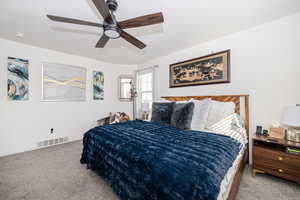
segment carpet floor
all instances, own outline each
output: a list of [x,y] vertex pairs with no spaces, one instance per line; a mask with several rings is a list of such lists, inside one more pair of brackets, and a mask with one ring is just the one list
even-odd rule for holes
[[[86,170],[86,166],[80,164],[79,161],[81,154],[82,146],[81,142],[76,142],[65,144],[35,151],[0,158],[0,200],[119,200],[108,185],[98,176],[90,170]],[[300,185],[277,178],[265,175],[257,175],[255,178],[251,177],[250,169],[248,166],[244,173],[237,198],[237,200],[300,200]]]

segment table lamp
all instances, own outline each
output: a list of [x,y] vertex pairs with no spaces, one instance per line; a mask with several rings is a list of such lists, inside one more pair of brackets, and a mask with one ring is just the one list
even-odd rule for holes
[[298,106],[290,106],[285,109],[282,119],[282,124],[286,126],[288,128],[286,132],[286,138],[287,140],[300,143],[300,105],[296,105]]

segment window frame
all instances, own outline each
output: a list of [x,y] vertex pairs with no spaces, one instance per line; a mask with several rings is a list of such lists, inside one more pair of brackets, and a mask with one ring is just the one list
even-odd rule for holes
[[[136,77],[137,93],[137,98],[136,109],[137,118],[141,118],[144,112],[143,108],[143,104],[142,95],[144,94],[151,93],[151,99],[149,103],[149,112],[151,112],[151,106],[154,101],[155,97],[155,72],[154,67],[150,67],[152,68],[148,68],[140,70],[136,72]],[[152,88],[151,89],[153,90],[144,90],[143,92],[139,78],[141,76],[146,74],[151,74],[152,76],[151,84]]]

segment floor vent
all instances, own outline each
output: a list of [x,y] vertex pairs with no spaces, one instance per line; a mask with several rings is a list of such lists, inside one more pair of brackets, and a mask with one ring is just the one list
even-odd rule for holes
[[55,145],[62,144],[68,142],[68,137],[59,137],[61,138],[56,138],[48,140],[38,142],[37,145],[38,147],[43,148],[41,147],[46,147]]

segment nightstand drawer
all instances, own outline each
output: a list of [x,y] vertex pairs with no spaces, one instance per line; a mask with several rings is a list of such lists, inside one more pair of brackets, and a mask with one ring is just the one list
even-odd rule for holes
[[295,171],[291,171],[289,170],[283,169],[277,166],[278,167],[274,166],[272,167],[266,166],[268,167],[264,166],[257,165],[256,167],[255,165],[255,169],[258,169],[264,171],[266,173],[283,178],[300,183],[300,176],[295,174]]
[[253,149],[253,154],[254,158],[253,162],[258,164],[261,163],[265,162],[269,162],[273,164],[280,164],[281,166],[285,166],[293,170],[299,171],[300,167],[300,156],[290,154],[283,152],[273,150],[265,148],[254,146]]
[[300,157],[295,155],[292,155],[282,152],[254,146],[253,151],[253,162],[254,168],[259,169],[271,174],[292,180],[300,181]]

